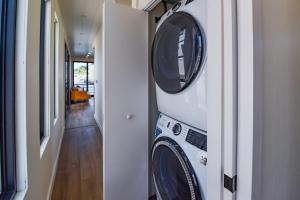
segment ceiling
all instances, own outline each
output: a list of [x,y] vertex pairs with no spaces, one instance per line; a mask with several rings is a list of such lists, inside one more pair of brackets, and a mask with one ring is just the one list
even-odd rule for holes
[[[61,10],[61,13],[65,27],[67,41],[69,48],[72,57],[87,57],[88,52],[92,52],[90,56],[92,58],[94,54],[92,45],[98,30],[101,26],[102,20],[102,7],[104,0],[58,0],[59,5]],[[114,2],[125,5],[131,6],[131,0],[113,0]]]
[[[65,27],[67,42],[69,46],[71,53],[72,57],[86,57],[88,53],[93,51],[93,47],[92,44],[95,38],[96,34],[98,30],[101,25],[102,17],[102,8],[103,0],[58,0],[59,5],[61,10],[61,13]],[[91,56],[93,58],[93,52]]]

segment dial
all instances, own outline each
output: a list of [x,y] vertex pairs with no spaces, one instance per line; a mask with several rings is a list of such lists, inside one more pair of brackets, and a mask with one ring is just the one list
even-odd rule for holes
[[173,126],[172,130],[174,134],[175,135],[179,135],[181,132],[182,128],[180,124],[178,123],[177,123]]

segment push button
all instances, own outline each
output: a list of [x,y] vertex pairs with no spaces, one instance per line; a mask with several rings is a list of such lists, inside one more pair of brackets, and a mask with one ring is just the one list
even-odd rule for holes
[[159,136],[162,132],[163,131],[159,128],[156,128],[155,133],[155,137]]

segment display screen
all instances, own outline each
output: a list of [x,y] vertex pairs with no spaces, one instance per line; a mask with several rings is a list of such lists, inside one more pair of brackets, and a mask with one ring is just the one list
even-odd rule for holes
[[188,132],[186,139],[187,142],[191,144],[204,151],[207,151],[207,136],[198,132],[194,131],[195,130],[190,129]]

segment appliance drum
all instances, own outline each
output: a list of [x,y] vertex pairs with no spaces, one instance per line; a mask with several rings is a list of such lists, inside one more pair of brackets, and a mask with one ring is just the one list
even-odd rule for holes
[[154,179],[156,187],[162,200],[201,200],[201,194],[196,176],[194,171],[188,159],[185,154],[181,148],[176,142],[169,138],[162,137],[153,145],[152,156],[152,160]]
[[193,16],[185,12],[176,12],[168,17],[159,27],[155,35],[152,48],[152,67],[154,78],[159,87],[164,91],[171,94],[177,93],[185,89],[190,84],[200,71],[204,63],[206,52],[206,41],[205,34],[202,28],[193,17]]

